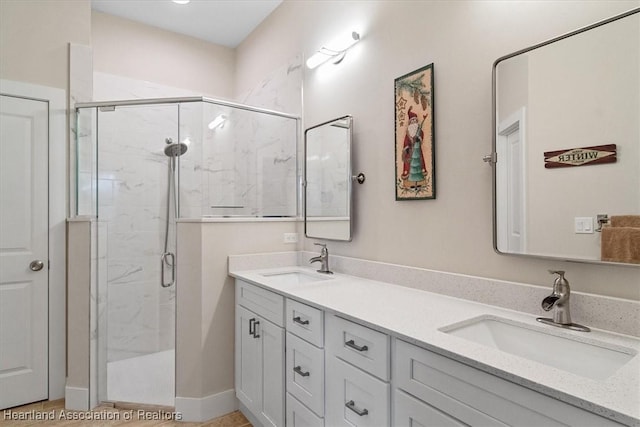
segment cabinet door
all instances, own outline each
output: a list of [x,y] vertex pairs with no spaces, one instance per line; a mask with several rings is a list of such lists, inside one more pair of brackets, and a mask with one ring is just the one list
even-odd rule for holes
[[284,329],[281,328],[266,320],[260,318],[259,323],[255,326],[261,348],[260,352],[262,356],[262,369],[261,373],[262,377],[261,385],[262,403],[260,410],[260,420],[264,426],[273,426],[275,427],[284,426],[285,414],[285,396],[284,367],[285,363],[284,356]]
[[320,417],[324,416],[324,352],[318,348],[288,332],[286,340],[286,390]]
[[235,359],[236,359],[235,374],[235,380],[236,396],[248,409],[257,414],[262,406],[262,347],[260,344],[260,339],[255,337],[254,331],[255,323],[260,318],[252,312],[236,304]]
[[382,427],[390,425],[390,390],[388,384],[333,356],[327,356],[326,365],[326,400],[325,417],[327,426],[336,427]]
[[287,427],[324,427],[324,420],[316,415],[309,409],[294,397],[287,393],[286,403],[287,402],[286,409],[287,415],[286,419]]

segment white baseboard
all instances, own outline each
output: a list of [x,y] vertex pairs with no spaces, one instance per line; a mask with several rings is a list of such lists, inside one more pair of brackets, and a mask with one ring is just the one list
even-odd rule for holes
[[201,422],[225,415],[234,411],[238,408],[238,402],[235,396],[235,390],[231,389],[219,393],[201,398],[193,398],[175,397],[175,412],[181,413],[182,417],[181,421],[190,422]]
[[88,411],[89,409],[89,392],[88,388],[75,387],[65,386],[65,409],[69,410]]

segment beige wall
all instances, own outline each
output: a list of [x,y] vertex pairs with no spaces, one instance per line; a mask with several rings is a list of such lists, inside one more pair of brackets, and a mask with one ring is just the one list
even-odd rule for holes
[[235,76],[235,53],[233,49],[220,46],[201,40],[94,11],[91,16],[92,45],[94,56],[94,70],[162,84],[178,88],[191,90],[208,96],[230,99],[233,95],[233,88]]
[[254,88],[272,71],[281,67],[302,51],[300,35],[305,30],[304,25],[309,23],[296,16],[299,9],[281,6],[273,11],[263,23],[254,30],[236,50],[235,91],[236,96]]
[[176,396],[200,398],[234,389],[234,373],[235,291],[233,279],[227,276],[227,258],[229,254],[294,251],[298,245],[283,244],[283,233],[295,232],[297,222],[209,223],[179,222],[178,227],[178,255],[176,343]]
[[89,382],[90,318],[91,247],[91,221],[72,221],[67,223],[68,264],[67,269],[67,305],[68,309],[67,324],[67,387],[89,388]]
[[[638,1],[595,2],[587,1],[463,1],[447,2],[425,1],[386,1],[312,2],[285,1],[252,37],[240,46],[237,53],[237,76],[248,76],[273,58],[288,57],[297,48],[307,57],[338,32],[358,26],[362,32],[362,39],[339,66],[305,71],[304,88],[304,121],[307,126],[346,114],[354,115],[354,145],[355,169],[367,174],[366,184],[356,187],[354,240],[349,243],[328,242],[330,253],[433,269],[551,286],[552,281],[546,269],[565,269],[574,290],[640,300],[640,270],[636,268],[592,265],[499,255],[492,250],[491,168],[482,162],[482,157],[491,151],[491,72],[493,61],[503,55],[640,5]],[[393,82],[395,78],[432,62],[435,66],[435,88],[436,200],[398,202],[394,200],[393,107]],[[305,240],[305,249],[315,250],[310,240]]]
[[0,78],[31,83],[68,90],[68,43],[89,44],[91,39],[90,0],[32,0],[28,1],[18,0],[0,0]]

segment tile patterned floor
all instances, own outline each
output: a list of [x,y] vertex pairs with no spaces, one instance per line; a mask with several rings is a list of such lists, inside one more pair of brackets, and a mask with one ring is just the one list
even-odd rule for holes
[[250,423],[239,411],[205,422],[184,422],[177,420],[173,412],[164,407],[158,407],[146,406],[142,409],[135,405],[125,404],[115,406],[106,404],[87,412],[79,411],[68,411],[64,409],[64,399],[53,401],[45,401],[0,411],[0,426],[5,427],[49,426],[62,427],[70,426],[77,427],[96,427],[111,426],[144,427],[158,426],[167,427],[175,426],[184,427],[251,427]]

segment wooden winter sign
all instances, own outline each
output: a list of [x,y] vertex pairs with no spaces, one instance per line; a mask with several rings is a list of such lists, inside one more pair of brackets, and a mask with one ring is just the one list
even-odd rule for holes
[[571,167],[609,163],[615,163],[617,159],[616,155],[617,153],[615,144],[567,149],[555,151],[544,152],[545,164],[545,168]]
[[434,76],[433,63],[395,79],[395,178],[396,200],[435,199],[435,175],[433,86]]

